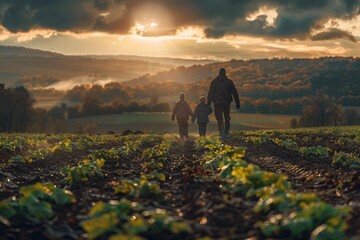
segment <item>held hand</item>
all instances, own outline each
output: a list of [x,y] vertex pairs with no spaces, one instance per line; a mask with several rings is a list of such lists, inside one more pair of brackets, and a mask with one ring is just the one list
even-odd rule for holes
[[236,107],[237,110],[241,109],[240,108],[240,104],[237,104]]

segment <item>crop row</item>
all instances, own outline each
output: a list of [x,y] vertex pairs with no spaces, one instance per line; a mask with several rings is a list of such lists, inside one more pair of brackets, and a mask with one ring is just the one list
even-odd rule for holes
[[[13,220],[19,221],[30,220],[34,224],[38,223],[44,219],[52,219],[54,215],[53,209],[55,205],[74,204],[76,200],[68,189],[81,182],[87,182],[91,183],[94,179],[103,177],[102,168],[108,161],[121,161],[140,156],[142,164],[142,173],[138,179],[122,179],[118,183],[114,183],[114,193],[120,196],[120,200],[112,200],[108,202],[97,202],[90,210],[87,218],[79,223],[91,239],[107,236],[111,239],[144,239],[140,236],[152,236],[165,231],[173,234],[188,233],[192,231],[189,225],[176,216],[172,216],[165,209],[142,206],[138,201],[143,199],[163,199],[162,191],[158,183],[165,180],[164,164],[168,161],[169,152],[175,142],[174,136],[145,135],[140,137],[127,137],[120,148],[115,148],[95,150],[91,150],[87,158],[79,162],[77,166],[63,168],[61,172],[64,178],[61,182],[64,188],[55,187],[53,183],[39,183],[19,189],[22,196],[19,200],[14,198],[0,202],[0,221],[9,227]],[[138,200],[132,201],[127,199],[133,199]]]
[[217,177],[225,180],[227,184],[223,188],[231,194],[243,196],[258,201],[252,209],[259,214],[263,214],[267,220],[259,222],[258,226],[265,237],[293,239],[342,239],[347,225],[345,220],[350,210],[346,207],[335,207],[322,201],[314,194],[309,193],[305,194],[292,190],[286,176],[270,172],[262,171],[258,167],[248,163],[243,160],[245,153],[244,149],[232,147],[222,144],[219,140],[199,138],[196,142],[197,149],[206,149],[203,163],[204,167],[219,170]]
[[[334,151],[329,147],[320,145],[310,146],[299,146],[298,141],[296,141],[297,137],[295,136],[290,137],[288,136],[279,136],[273,137],[263,134],[258,133],[255,135],[245,136],[245,141],[260,145],[268,143],[273,143],[278,146],[294,152],[306,158],[316,158],[320,159],[331,158],[332,165],[341,166],[346,168],[355,169],[360,169],[360,158],[354,153],[349,153],[342,151]],[[323,141],[319,140],[319,142],[325,142]],[[347,141],[352,141],[348,139]],[[337,139],[341,140],[342,138]]]

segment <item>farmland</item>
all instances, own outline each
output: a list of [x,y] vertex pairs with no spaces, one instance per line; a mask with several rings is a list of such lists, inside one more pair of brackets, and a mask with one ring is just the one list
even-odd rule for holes
[[[95,123],[98,127],[98,132],[105,133],[108,131],[121,132],[125,130],[133,130],[145,129],[157,132],[161,132],[178,133],[177,124],[171,121],[171,114],[144,114],[121,114],[105,115],[85,117],[73,119],[69,119],[67,122],[68,127],[74,131],[78,123]],[[243,130],[265,128],[289,128],[291,119],[298,116],[288,115],[277,115],[255,114],[233,113],[231,116],[232,130]],[[209,133],[217,133],[217,124],[214,115],[211,115],[208,130]],[[197,124],[191,124],[189,120],[189,131],[193,134],[197,133]]]
[[4,239],[182,239],[241,239],[245,238],[306,239],[328,239],[357,238],[360,234],[360,202],[360,159],[360,127],[287,130],[237,131],[223,142],[215,137],[192,139],[184,143],[171,134],[113,135],[66,134],[58,135],[0,134],[0,230]]

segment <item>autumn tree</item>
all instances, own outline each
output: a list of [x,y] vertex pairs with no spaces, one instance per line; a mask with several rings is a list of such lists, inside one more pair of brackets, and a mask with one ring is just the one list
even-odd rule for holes
[[336,103],[333,99],[328,96],[324,95],[325,96],[318,96],[310,98],[307,104],[304,105],[302,114],[299,122],[301,126],[306,127],[331,126],[334,125],[342,125],[342,106]]
[[34,100],[29,93],[25,88],[21,86],[14,88],[8,88],[6,89],[2,86],[0,89],[0,116],[1,114],[0,123],[0,131],[13,132],[15,131],[20,132],[25,131],[31,117],[33,109]]
[[343,114],[344,122],[345,125],[359,125],[360,123],[360,114],[358,110],[349,108],[347,109],[345,109]]

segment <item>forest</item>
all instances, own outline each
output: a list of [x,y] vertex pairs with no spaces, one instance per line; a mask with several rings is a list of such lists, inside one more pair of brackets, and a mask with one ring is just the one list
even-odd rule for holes
[[241,98],[241,111],[247,113],[294,114],[300,114],[304,105],[310,97],[320,94],[326,95],[334,99],[339,105],[356,107],[360,106],[360,77],[360,58],[347,58],[331,57],[315,59],[268,59],[243,61],[245,60],[233,60],[228,62],[203,65],[196,65],[189,67],[179,67],[152,75],[147,75],[121,83],[112,82],[104,85],[79,85],[67,91],[64,96],[65,101],[82,102],[89,97],[98,99],[101,104],[113,105],[120,102],[125,105],[132,101],[143,102],[146,98],[148,103],[152,99],[158,99],[162,97],[172,97],[175,103],[177,94],[182,91],[187,93],[188,99],[195,105],[201,95],[206,95],[211,81],[216,77],[218,70],[222,67],[226,68],[228,77],[234,81]]
[[[80,84],[68,90],[59,90],[48,86],[61,80],[45,75],[39,75],[24,77],[19,83],[26,87],[8,88],[2,86],[4,93],[2,97],[1,109],[9,119],[5,118],[1,120],[1,131],[23,131],[27,129],[36,129],[41,132],[46,131],[50,125],[60,125],[61,121],[71,118],[108,114],[115,114],[127,112],[170,112],[176,100],[179,92],[185,92],[192,108],[196,105],[200,96],[206,96],[211,80],[216,77],[219,68],[226,68],[228,77],[233,80],[240,94],[241,107],[240,112],[245,113],[304,115],[300,123],[294,123],[295,126],[352,125],[360,123],[360,115],[358,109],[360,105],[360,78],[356,77],[360,75],[360,59],[354,58],[331,57],[315,59],[287,59],[239,60],[233,60],[226,62],[175,68],[152,75],[147,74],[142,77],[123,82],[111,82],[103,85],[93,84]],[[36,99],[40,96],[55,97],[60,98],[58,105],[48,109],[39,109],[36,105]],[[312,115],[320,116],[319,111],[329,120],[311,119]],[[32,112],[37,111],[36,118]],[[16,123],[18,118],[21,123]],[[10,97],[5,96],[10,93]]]

